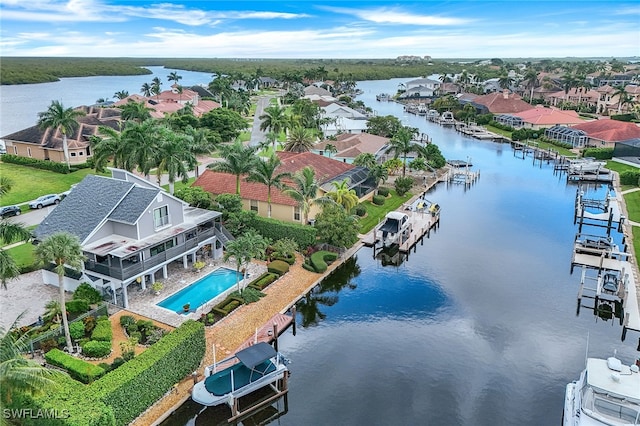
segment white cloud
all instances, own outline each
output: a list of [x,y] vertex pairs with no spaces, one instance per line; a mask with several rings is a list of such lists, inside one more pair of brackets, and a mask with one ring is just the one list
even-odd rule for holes
[[446,26],[461,25],[472,21],[471,20],[460,18],[446,17],[434,15],[426,15],[414,14],[394,8],[358,9],[346,8],[334,8],[321,8],[332,12],[346,14],[355,16],[366,21],[383,24],[395,24],[425,26]]

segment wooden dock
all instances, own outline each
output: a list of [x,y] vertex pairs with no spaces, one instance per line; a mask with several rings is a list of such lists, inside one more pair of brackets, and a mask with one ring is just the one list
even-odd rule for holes
[[[260,328],[256,330],[254,336],[244,341],[236,351],[239,351],[260,342],[265,342],[270,344],[290,326],[295,322],[295,311],[291,315],[277,313]],[[277,351],[277,344],[276,349]]]

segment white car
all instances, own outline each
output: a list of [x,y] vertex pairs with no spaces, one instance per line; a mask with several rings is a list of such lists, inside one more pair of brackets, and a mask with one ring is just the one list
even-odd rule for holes
[[59,204],[60,200],[60,196],[56,194],[47,194],[49,195],[44,195],[29,203],[29,207],[32,209],[40,209],[43,207],[51,205],[55,205]]

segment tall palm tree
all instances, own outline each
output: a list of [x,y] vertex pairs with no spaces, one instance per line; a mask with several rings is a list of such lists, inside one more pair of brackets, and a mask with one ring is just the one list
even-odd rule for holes
[[338,152],[338,151],[335,145],[331,144],[327,144],[325,147],[325,152],[329,154],[329,158],[332,158],[330,157]]
[[[244,266],[244,274],[243,279],[246,280],[247,266],[252,259],[255,258],[262,259],[268,246],[269,242],[259,234],[253,230],[249,230],[241,236],[226,244],[225,250],[223,258],[226,261],[233,257],[236,262],[237,272],[240,272],[240,268]],[[238,292],[241,293],[239,275],[236,282]]]
[[304,224],[308,224],[308,216],[311,206],[313,205],[320,187],[316,179],[314,168],[308,166],[293,175],[292,179],[294,186],[285,188],[282,192],[294,199],[298,204],[303,213]]
[[217,171],[234,174],[236,177],[236,194],[240,196],[240,176],[249,173],[253,170],[257,160],[255,153],[256,147],[245,146],[240,142],[238,141],[229,145],[224,145],[220,147],[220,153],[223,161],[210,164],[208,168]]
[[532,102],[533,98],[533,92],[535,88],[539,84],[538,75],[538,74],[535,69],[531,68],[529,68],[523,77],[525,82],[526,82],[525,87],[530,89],[529,103],[530,102]]
[[342,206],[348,213],[358,204],[359,200],[355,190],[349,188],[349,182],[346,178],[339,182],[335,181],[331,182],[333,190],[328,192],[326,196],[331,199],[337,204]]
[[353,162],[353,165],[358,166],[364,167],[370,169],[374,167],[376,163],[376,159],[374,154],[370,153],[363,153],[356,156]]
[[[196,156],[205,154],[209,154],[217,148],[219,142],[208,128],[194,128],[190,126],[185,129],[185,133],[189,136],[186,140],[188,145],[188,149]],[[195,168],[196,176],[197,178],[199,175],[199,168],[197,164]]]
[[[18,337],[10,331],[16,328],[23,315],[21,313],[7,330],[0,325],[0,387],[3,398],[1,406],[11,402],[12,394],[29,394],[34,395],[57,388],[57,383],[53,380],[62,373],[55,370],[45,368],[38,363],[23,356],[29,349],[27,345],[30,338],[29,333],[25,333]],[[3,417],[0,424],[9,424]]]
[[182,78],[182,76],[178,75],[179,74],[175,71],[169,74],[167,78],[169,80],[167,81],[172,81],[176,84],[178,84],[179,80],[183,79]]
[[163,128],[161,132],[160,141],[157,152],[157,164],[156,173],[159,186],[161,182],[161,177],[164,173],[168,175],[169,189],[170,194],[174,194],[174,186],[176,178],[182,178],[183,184],[189,180],[188,171],[194,169],[197,165],[197,161],[195,155],[189,148],[188,135],[177,133],[167,128]]
[[141,122],[151,118],[151,111],[153,110],[147,107],[144,102],[137,102],[130,100],[125,104],[118,107],[121,111],[121,118],[126,121],[131,120]]
[[389,142],[389,146],[385,152],[387,153],[394,152],[394,158],[403,157],[403,177],[405,176],[406,172],[407,155],[412,152],[416,152],[420,145],[412,141],[417,133],[417,129],[404,126],[399,129]]
[[40,129],[47,129],[53,132],[57,129],[63,135],[63,150],[65,161],[69,169],[70,167],[67,140],[67,136],[73,133],[79,126],[77,118],[86,115],[83,111],[72,109],[74,108],[65,108],[61,102],[53,100],[47,111],[38,113],[39,118],[37,124]]
[[621,85],[616,87],[614,93],[613,91],[612,97],[618,97],[618,104],[617,113],[620,114],[623,106],[626,104],[630,104],[633,102],[633,98],[628,94],[623,85]]
[[281,160],[274,152],[267,160],[261,160],[256,162],[254,170],[251,171],[246,181],[261,183],[267,186],[268,217],[270,218],[272,209],[271,202],[271,188],[282,189],[284,186],[284,179],[291,176],[289,172],[278,173],[277,170],[281,163]]
[[121,100],[128,97],[129,96],[129,92],[126,90],[123,90],[115,92],[114,97],[115,98]]
[[261,121],[260,126],[261,131],[268,131],[278,135],[289,128],[290,124],[290,119],[286,114],[286,110],[277,105],[273,105],[265,108],[263,112],[259,117]]
[[158,133],[158,122],[152,119],[148,119],[141,123],[132,122],[126,127],[121,136],[123,147],[123,152],[128,154],[123,160],[124,169],[131,171],[137,167],[141,173],[148,177],[152,168],[157,167],[157,155],[159,142]]
[[[31,238],[31,234],[21,223],[13,223],[3,219],[0,222],[0,241],[1,241],[7,244],[19,241],[26,241]],[[0,248],[0,284],[3,289],[7,289],[7,282],[19,276],[20,274],[20,269],[15,262],[15,260],[4,249]]]
[[159,95],[161,92],[161,87],[162,83],[159,77],[155,77],[152,81],[151,88],[151,92],[156,96],[156,100],[157,100]]
[[[80,243],[77,237],[65,232],[58,232],[47,237],[36,246],[34,254],[37,260],[44,264],[55,264],[54,271],[58,274],[59,297],[60,306],[65,307],[65,290],[64,285],[65,265],[74,270],[78,271],[82,270],[84,257]],[[62,319],[64,333],[68,350],[72,352],[72,344],[66,312],[63,312]]]
[[115,168],[125,168],[125,161],[129,153],[125,151],[125,147],[122,138],[124,131],[120,132],[110,127],[104,126],[98,126],[98,134],[90,137],[89,141],[93,154],[94,168],[96,172],[103,172],[106,166],[111,159]]
[[287,138],[287,141],[284,148],[284,151],[295,152],[301,153],[310,151],[314,144],[314,137],[309,129],[307,129],[301,126],[294,126],[291,130]]
[[152,86],[148,83],[143,83],[143,85],[141,87],[141,91],[140,91],[143,95],[143,96],[147,97],[147,98],[151,96],[152,92]]

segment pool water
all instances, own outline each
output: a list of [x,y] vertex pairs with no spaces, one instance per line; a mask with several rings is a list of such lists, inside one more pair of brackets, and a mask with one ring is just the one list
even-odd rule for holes
[[228,290],[243,278],[242,274],[233,270],[226,268],[218,268],[197,281],[158,303],[156,305],[182,314],[184,305],[189,303],[192,311],[198,308],[209,301]]

